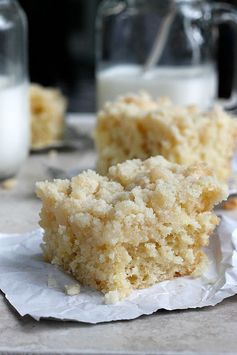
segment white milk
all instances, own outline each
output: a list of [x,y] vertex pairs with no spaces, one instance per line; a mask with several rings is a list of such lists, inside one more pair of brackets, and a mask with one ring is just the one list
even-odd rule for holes
[[216,97],[217,91],[217,76],[214,68],[208,65],[188,67],[166,67],[153,69],[144,75],[141,66],[133,65],[119,65],[100,71],[97,75],[97,102],[98,108],[101,108],[106,101],[115,99],[119,95],[123,95],[129,92],[137,92],[141,90],[147,91],[152,97],[156,98],[160,96],[169,96],[174,103],[184,105],[191,104],[195,104],[204,109],[209,108],[213,103]]
[[29,148],[29,137],[30,127],[29,123],[28,94],[28,85],[25,83],[9,87],[7,78],[0,77],[0,180],[14,175],[16,173],[27,156]]

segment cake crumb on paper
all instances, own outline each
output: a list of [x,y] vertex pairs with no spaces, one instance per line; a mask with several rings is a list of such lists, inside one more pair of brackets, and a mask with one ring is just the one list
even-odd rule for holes
[[49,288],[54,288],[58,287],[58,285],[57,281],[53,275],[51,273],[50,275],[49,273],[48,278],[47,284]]
[[119,300],[120,302],[120,295],[118,291],[110,291],[105,294],[104,299],[105,304],[108,304],[106,305],[117,303]]
[[72,296],[80,294],[80,285],[76,283],[74,284],[66,285],[64,286],[64,290],[66,295]]

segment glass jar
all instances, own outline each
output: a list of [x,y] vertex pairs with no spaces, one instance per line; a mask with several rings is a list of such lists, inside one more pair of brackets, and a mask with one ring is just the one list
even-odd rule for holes
[[5,179],[14,176],[18,171],[23,162],[27,156],[29,150],[30,136],[28,90],[27,55],[27,21],[24,13],[16,0],[0,0],[0,179]]
[[[237,23],[237,15],[235,10],[229,5],[222,3],[213,3],[203,0],[167,0],[163,1],[151,0],[105,0],[99,8],[97,20],[97,67],[96,71],[97,87],[97,104],[99,109],[108,100],[114,99],[118,95],[145,90],[154,97],[167,96],[176,104],[195,104],[204,109],[209,109],[217,98],[218,76],[216,69],[215,53],[217,28],[218,24],[225,22]],[[233,105],[236,97],[235,86],[230,101]]]

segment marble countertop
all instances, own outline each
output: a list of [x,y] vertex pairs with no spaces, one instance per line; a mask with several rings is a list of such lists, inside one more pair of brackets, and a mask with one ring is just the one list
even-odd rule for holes
[[[1,293],[0,298],[0,354],[148,354],[237,354],[237,296],[228,299],[216,306],[197,310],[177,311],[170,312],[166,311],[160,311],[150,316],[144,316],[132,321],[123,321],[94,325],[89,325],[73,322],[63,322],[48,320],[35,321],[29,317],[20,317],[9,304]],[[17,180],[18,184],[11,190],[0,189],[0,232],[15,233],[30,231],[37,228],[38,215],[40,207],[40,203],[34,195],[34,184],[36,180],[50,178],[47,167],[52,166],[68,168],[92,167],[96,158],[92,152],[85,153],[78,151],[57,154],[53,153],[37,154],[31,155],[21,170]]]

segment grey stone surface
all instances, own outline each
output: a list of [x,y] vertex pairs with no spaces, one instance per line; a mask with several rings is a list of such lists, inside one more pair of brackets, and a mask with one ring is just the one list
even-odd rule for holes
[[[237,296],[228,299],[216,306],[197,310],[178,311],[172,312],[160,311],[150,316],[145,316],[135,320],[107,323],[95,325],[89,325],[73,322],[63,322],[48,320],[35,321],[28,317],[23,318],[18,315],[5,299],[3,295],[0,295],[0,354],[32,354],[36,353],[45,354],[193,354],[237,354]],[[30,157],[21,171],[18,178],[18,185],[11,191],[0,189],[0,232],[18,233],[28,231],[37,228],[38,215],[40,204],[34,194],[34,184],[36,180],[50,178],[47,172],[47,166],[52,165],[66,168],[85,166],[93,166],[95,158],[93,154],[77,153],[62,153],[57,157],[48,154],[34,155]]]

